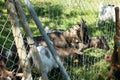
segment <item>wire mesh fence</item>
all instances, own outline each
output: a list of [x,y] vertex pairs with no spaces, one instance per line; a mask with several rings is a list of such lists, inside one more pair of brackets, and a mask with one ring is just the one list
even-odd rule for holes
[[[74,56],[69,56],[69,55],[62,57],[61,61],[66,69],[66,70],[69,75],[71,80],[104,80],[107,78],[109,70],[109,63],[106,62],[104,58],[105,55],[108,54],[112,53],[113,49],[114,42],[113,41],[113,36],[115,32],[115,22],[111,20],[107,19],[102,21],[97,22],[100,12],[101,5],[104,5],[111,6],[107,4],[115,5],[119,5],[119,0],[102,0],[104,1],[98,0],[50,0],[30,0],[44,28],[49,28],[50,31],[55,31],[59,30],[61,31],[65,31],[69,29],[80,22],[82,17],[83,21],[87,21],[85,23],[87,30],[87,34],[92,42],[93,39],[93,43],[98,39],[101,41],[97,43],[98,46],[88,47],[83,50],[79,51],[79,54],[75,54]],[[19,59],[16,47],[15,48],[15,43],[11,27],[10,19],[9,15],[5,6],[5,2],[6,1],[2,0],[0,2],[0,9],[1,7],[0,14],[0,62],[0,66],[3,65],[2,60],[3,58],[5,61],[5,65],[4,65],[8,71],[16,71],[16,73],[19,73],[20,69],[19,64]],[[27,18],[33,37],[41,36],[38,29],[35,24],[30,14],[25,5],[24,1],[21,1],[23,9]],[[49,80],[64,80],[64,77],[58,68],[54,68],[51,72],[48,73]],[[34,79],[35,80],[39,80],[40,74],[41,76],[40,71],[39,71],[32,65],[31,67],[32,71],[32,75]],[[57,52],[63,53],[67,53],[68,54],[73,52],[69,49],[63,49]],[[24,38],[25,38],[25,33],[22,27],[21,28],[22,24],[20,22],[20,26],[21,32]],[[108,45],[110,49],[109,50],[104,47],[103,48],[104,45]],[[2,72],[1,68],[0,67],[0,76]],[[17,78],[17,80],[18,80],[22,78]],[[11,56],[10,52],[11,53],[13,54]],[[104,36],[104,38],[102,37],[100,36]],[[39,39],[37,40],[35,41],[39,41]],[[103,47],[99,46],[100,45],[103,45],[101,46]],[[97,23],[97,27],[96,24],[96,22]],[[106,40],[106,41],[103,40],[107,39]],[[80,46],[82,46],[81,43]]]

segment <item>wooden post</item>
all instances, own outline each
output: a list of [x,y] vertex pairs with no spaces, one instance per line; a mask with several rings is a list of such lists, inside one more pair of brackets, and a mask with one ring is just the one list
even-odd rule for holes
[[114,50],[112,56],[112,62],[110,71],[108,75],[108,79],[106,80],[111,80],[111,78],[113,74],[114,69],[120,70],[120,26],[119,13],[119,7],[115,7],[115,11],[116,23],[116,34],[114,36]]
[[119,62],[116,62],[116,59],[118,61],[120,61],[118,60],[117,59],[118,59],[118,55],[117,57],[118,53],[118,50],[117,52],[118,48],[118,42],[119,38],[118,40],[119,30],[119,8],[117,7],[116,6],[115,11],[116,25],[116,32],[114,36],[114,50],[112,56],[112,66],[116,66],[116,63],[119,64],[117,63]]
[[18,55],[20,59],[20,64],[23,71],[23,73],[25,80],[33,80],[32,77],[31,73],[30,64],[26,54],[26,51],[23,40],[20,30],[18,19],[14,5],[13,0],[6,0],[6,6],[9,13],[12,27],[11,26],[13,34],[17,49]]
[[66,80],[70,80],[70,78],[66,71],[66,70],[63,65],[54,47],[50,42],[50,40],[42,26],[41,22],[40,21],[37,16],[36,11],[35,13],[34,9],[29,1],[30,0],[24,0],[25,3],[30,13],[33,18],[33,19],[35,22],[40,32],[43,36],[45,40],[45,41],[47,44],[54,58],[58,64],[60,69],[64,76]]
[[116,36],[118,37],[118,41],[116,41],[115,46],[116,44],[118,51],[118,55],[117,53],[118,57],[118,65],[120,65],[120,44],[119,46],[120,40],[120,26],[119,13],[119,7],[117,7],[116,6],[115,11],[116,17],[115,15],[116,19]]
[[33,58],[36,63],[34,64],[38,65],[37,68],[41,71],[42,75],[45,74],[43,75],[45,76],[42,76],[42,80],[48,80],[47,73],[45,73],[41,70],[45,70],[42,68],[44,68],[42,64],[42,62],[39,56],[39,53],[36,46],[32,36],[32,34],[27,21],[25,15],[24,11],[23,10],[19,1],[20,0],[15,0],[16,7],[21,21],[23,26],[23,28],[25,32],[27,37],[27,41],[30,47],[30,48],[31,51],[29,51],[33,53],[31,53],[32,57],[35,57]]

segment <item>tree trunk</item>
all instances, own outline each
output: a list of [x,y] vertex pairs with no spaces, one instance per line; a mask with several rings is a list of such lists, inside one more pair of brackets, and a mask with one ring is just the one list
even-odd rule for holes
[[9,13],[12,27],[11,26],[13,34],[15,42],[17,49],[18,55],[20,59],[20,64],[23,71],[23,73],[25,80],[34,80],[32,78],[30,66],[30,63],[27,57],[26,52],[26,51],[23,40],[20,30],[18,19],[17,15],[13,1],[14,0],[6,0],[6,6]]
[[23,26],[23,28],[26,33],[27,37],[27,41],[30,47],[30,50],[31,54],[29,54],[33,56],[31,57],[35,57],[33,59],[35,63],[36,64],[38,69],[41,71],[42,75],[44,74],[46,76],[41,76],[44,78],[41,80],[48,80],[47,73],[45,73],[41,70],[45,70],[42,68],[44,68],[42,64],[42,62],[39,56],[39,53],[36,46],[32,36],[32,34],[27,21],[25,15],[25,13],[23,11],[20,3],[19,0],[15,0],[16,7],[21,21]]

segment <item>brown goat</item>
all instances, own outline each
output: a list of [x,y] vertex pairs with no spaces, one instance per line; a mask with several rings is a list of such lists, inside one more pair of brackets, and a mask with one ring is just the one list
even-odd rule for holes
[[67,43],[71,43],[80,42],[87,43],[89,39],[87,31],[87,28],[85,23],[86,23],[82,18],[82,21],[73,26],[67,30],[63,32],[63,34],[67,42]]
[[59,56],[62,57],[72,56],[73,54],[77,53],[77,50],[74,48],[69,48],[71,47],[65,48],[57,48],[56,46],[56,50]]
[[[62,33],[60,32],[50,32],[52,33],[48,33],[48,37],[49,36],[51,41],[53,42],[54,46],[59,47],[66,47],[67,45],[67,43]],[[44,39],[43,36],[34,36],[33,39],[38,43],[43,44],[41,45],[46,46],[48,44],[46,44]]]
[[[79,30],[80,28],[78,25],[76,25],[71,28],[63,32],[63,35],[65,38],[66,39],[67,43],[71,43],[71,42],[80,42],[80,38],[78,37],[78,34],[77,34],[77,29]],[[75,28],[75,27],[77,27]],[[78,28],[77,28],[78,27]]]
[[109,50],[109,47],[107,42],[104,36],[99,36],[95,37],[91,37],[89,40],[89,47],[99,48],[102,49]]
[[6,80],[9,76],[9,78],[12,77],[13,77],[13,72],[12,71],[8,71],[5,66],[5,62],[2,60],[0,60],[0,80]]
[[8,78],[13,77],[13,72],[12,71],[8,71],[6,67],[6,64],[5,64],[7,60],[7,56],[3,47],[1,45],[0,48],[0,80],[6,80]]
[[[58,34],[54,33],[50,33],[52,34],[48,34],[53,42],[55,48],[57,52],[60,57],[64,57],[69,56],[77,52],[77,50],[73,45],[67,46],[68,45],[64,39],[64,38],[62,35],[57,33]],[[47,46],[46,42],[43,40],[41,40],[41,37],[44,38],[41,36],[35,36],[37,37],[33,37],[35,41],[39,44],[43,46]],[[29,45],[27,43],[24,45]],[[63,39],[61,39],[62,37]],[[58,37],[58,35],[59,35],[59,36]],[[66,45],[65,46],[65,44],[66,44]]]
[[67,43],[62,33],[58,32],[52,32],[54,33],[49,33],[48,35],[53,43],[56,47],[66,47],[67,45]]
[[73,47],[74,46],[77,50],[78,48],[78,51],[82,51],[88,48],[95,47],[93,48],[98,48],[102,49],[109,50],[109,46],[104,36],[96,36],[98,37],[93,37],[89,38],[89,42],[85,44],[81,42],[77,43],[71,43]]
[[[87,28],[85,23],[86,23],[82,18],[81,22],[78,23],[72,26],[72,27],[65,31],[61,30],[63,31],[59,30],[54,31],[56,30],[53,31],[55,32],[47,33],[47,34],[50,38],[53,43],[56,47],[61,47],[61,48],[70,46],[72,42],[73,43],[78,43],[79,42],[88,43],[89,39],[87,31]],[[37,36],[33,38],[35,39],[34,40],[39,43],[39,42],[44,41],[45,41],[43,37],[44,36]]]

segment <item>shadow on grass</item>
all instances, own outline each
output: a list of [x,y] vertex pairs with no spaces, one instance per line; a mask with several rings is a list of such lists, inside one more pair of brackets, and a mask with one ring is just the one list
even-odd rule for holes
[[50,2],[42,2],[39,4],[38,2],[37,6],[34,7],[35,11],[37,12],[38,16],[42,16],[42,17],[46,16],[52,18],[57,18],[57,17],[62,15],[60,14],[62,14],[64,9],[62,5],[54,4],[53,4]]

